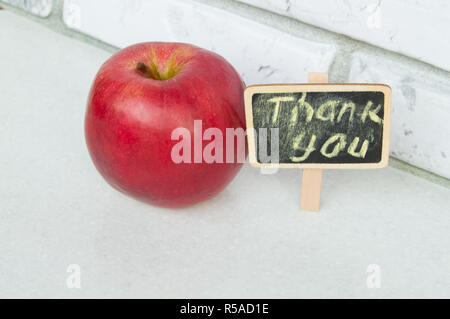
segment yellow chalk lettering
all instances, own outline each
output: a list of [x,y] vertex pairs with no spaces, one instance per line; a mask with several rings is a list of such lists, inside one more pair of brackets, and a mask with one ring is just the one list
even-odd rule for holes
[[[291,156],[290,159],[294,162],[301,162],[307,159],[309,156],[315,149],[314,145],[316,140],[316,135],[312,134],[308,147],[305,149],[305,153],[301,156]],[[300,147],[301,140],[304,138],[304,133],[301,133],[294,139],[293,144],[294,151],[302,149]]]
[[307,102],[305,101],[307,92],[303,92],[302,95],[302,96],[298,102],[297,105],[299,112],[303,110],[305,110],[306,114],[306,121],[309,122],[311,121],[314,114],[314,110],[312,106]]
[[339,103],[339,101],[335,101],[331,100],[322,104],[318,109],[316,115],[317,118],[323,121],[329,121],[334,122],[335,110],[336,107]]
[[[341,150],[345,148],[347,142],[346,141],[346,134],[340,133],[339,133],[330,137],[323,145],[320,151],[322,155],[328,158],[332,158],[337,156]],[[337,141],[338,141],[332,151],[328,153],[327,150],[330,145],[336,142]]]
[[295,106],[292,110],[291,114],[290,125],[291,127],[295,125],[297,121],[298,113],[298,108],[296,107]]
[[356,149],[357,145],[358,147],[359,141],[359,137],[355,137],[348,149],[348,153],[353,156],[359,158],[364,158],[367,152],[369,144],[369,142],[368,140],[364,140],[364,141],[359,152],[357,154]]
[[378,123],[382,123],[383,120],[376,114],[381,110],[381,105],[379,105],[373,110],[371,110],[373,103],[372,101],[368,101],[361,117],[361,118],[362,123],[364,123],[368,115],[373,122]]
[[275,97],[268,100],[268,102],[272,102],[275,103],[275,108],[272,119],[272,120],[273,125],[276,121],[277,120],[280,109],[281,102],[285,102],[292,101],[295,99],[291,96],[282,96],[278,97]]
[[339,114],[337,118],[337,123],[339,123],[342,119],[342,118],[345,113],[345,112],[350,111],[348,121],[349,123],[352,122],[355,110],[355,104],[352,102],[344,103],[340,110]]
[[298,116],[299,114],[303,109],[306,113],[306,122],[310,122],[311,121],[314,114],[314,110],[312,106],[307,102],[305,101],[306,97],[306,92],[303,92],[301,97],[298,101],[296,106],[293,109],[291,113],[290,126],[294,126],[297,122]]

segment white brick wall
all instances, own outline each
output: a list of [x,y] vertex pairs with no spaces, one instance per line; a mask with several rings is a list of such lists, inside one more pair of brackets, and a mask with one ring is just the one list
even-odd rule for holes
[[339,33],[394,51],[408,55],[443,68],[450,71],[450,61],[448,53],[450,52],[450,39],[447,33],[450,26],[450,0],[435,0],[431,1],[419,0],[318,0],[311,1],[293,0],[238,0],[244,3],[263,8],[326,29]]
[[[311,1],[289,0],[237,0],[250,6],[227,0],[101,0],[54,0],[63,2],[63,15],[64,28],[78,31],[119,47],[124,47],[137,42],[148,41],[175,41],[192,43],[221,54],[234,65],[247,84],[291,82],[306,82],[307,72],[316,71],[331,72],[330,77],[349,82],[377,82],[391,85],[393,92],[391,138],[391,155],[402,160],[450,179],[450,127],[447,123],[450,117],[450,39],[446,32],[450,29],[450,1],[400,0],[319,0]],[[50,13],[52,0],[3,0],[45,17]],[[340,35],[342,34],[367,42],[369,46]],[[257,7],[278,13],[274,15],[253,7]],[[308,24],[323,28],[318,30]],[[307,23],[300,25],[295,20]],[[53,15],[51,19],[61,19]]]
[[53,1],[51,0],[3,0],[4,2],[15,6],[32,13],[43,17],[47,17],[50,13],[52,9],[52,5]]
[[[184,0],[123,1],[119,0],[69,0],[64,3],[64,20],[68,26],[120,47],[124,47],[138,42],[149,41],[167,41],[188,42],[219,53],[232,63],[240,73],[247,84],[260,83],[301,82],[306,80],[308,71],[327,72],[333,60],[336,49],[332,45],[310,41],[292,36],[242,17],[195,1]],[[109,8],[106,10],[99,10],[99,8]]]
[[428,80],[426,74],[418,74],[403,66],[379,56],[375,56],[362,52],[356,52],[352,58],[349,82],[387,83],[392,87],[391,151],[392,155],[407,162],[450,178],[450,127],[449,123],[450,117],[450,87]]

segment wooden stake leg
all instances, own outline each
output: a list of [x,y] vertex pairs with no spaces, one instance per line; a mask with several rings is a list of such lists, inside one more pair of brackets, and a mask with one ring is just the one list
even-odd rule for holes
[[[322,176],[322,169],[303,169],[302,185],[301,194],[301,201],[300,206],[302,210],[318,211],[320,206],[320,199]],[[328,83],[328,73],[308,73],[308,82],[313,83]]]
[[303,169],[302,185],[301,194],[301,204],[300,206],[302,210],[317,211],[319,210],[322,176],[322,169]]

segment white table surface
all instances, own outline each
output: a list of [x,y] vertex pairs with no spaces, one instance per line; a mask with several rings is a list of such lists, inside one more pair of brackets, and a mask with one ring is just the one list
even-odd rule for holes
[[[0,11],[0,297],[98,297],[209,298],[392,297],[450,297],[450,190],[394,168],[359,171],[325,171],[323,182],[321,212],[315,213],[299,211],[301,173],[295,170],[284,170],[274,175],[261,175],[259,170],[246,166],[224,192],[212,200],[187,209],[174,211],[152,207],[126,197],[109,187],[96,171],[88,155],[83,136],[83,120],[88,89],[98,68],[110,54],[87,44],[69,38],[8,12]],[[69,289],[66,284],[67,268],[71,263],[81,266],[81,289]],[[381,272],[381,288],[369,289],[366,284],[368,264],[379,264]]]

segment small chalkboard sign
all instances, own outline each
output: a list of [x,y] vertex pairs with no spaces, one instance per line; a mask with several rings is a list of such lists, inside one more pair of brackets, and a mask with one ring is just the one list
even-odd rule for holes
[[[245,92],[247,127],[255,131],[249,130],[249,139],[250,161],[252,165],[259,167],[302,168],[332,168],[336,169],[347,168],[379,168],[387,165],[388,155],[390,108],[391,89],[387,85],[377,84],[331,84],[320,84],[270,85],[248,86]],[[278,144],[278,163],[269,162],[275,157],[269,155],[274,140],[272,134],[278,135],[275,140]]]
[[249,150],[249,159],[252,166],[261,167],[290,168],[303,168],[303,175],[301,209],[316,211],[319,209],[320,192],[322,176],[322,169],[362,169],[381,168],[388,165],[391,92],[391,88],[383,84],[328,84],[328,73],[309,73],[309,84],[281,84],[255,85],[247,87],[244,94]]

